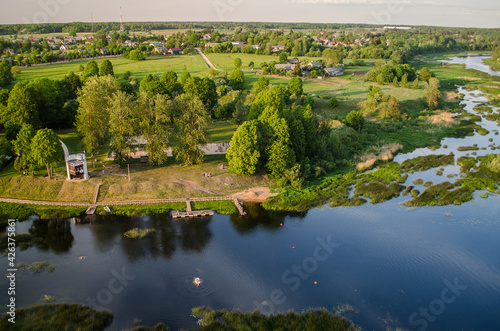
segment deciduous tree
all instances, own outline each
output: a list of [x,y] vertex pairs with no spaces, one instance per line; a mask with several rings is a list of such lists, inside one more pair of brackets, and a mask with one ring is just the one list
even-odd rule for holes
[[41,166],[45,165],[46,166],[49,178],[50,180],[52,177],[52,166],[58,162],[63,160],[63,153],[62,148],[59,137],[50,129],[41,129],[37,131],[37,132],[32,141],[32,157],[34,162]]
[[260,156],[259,145],[260,138],[259,129],[259,122],[255,120],[244,122],[237,130],[233,136],[230,143],[231,147],[228,149],[226,157],[229,164],[229,171],[243,175],[251,175],[255,173],[258,168]]

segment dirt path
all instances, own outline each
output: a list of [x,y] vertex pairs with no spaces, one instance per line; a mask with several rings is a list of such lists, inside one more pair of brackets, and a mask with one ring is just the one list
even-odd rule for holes
[[195,48],[199,54],[205,61],[209,67],[215,70],[218,70],[208,58],[201,50],[200,48]]

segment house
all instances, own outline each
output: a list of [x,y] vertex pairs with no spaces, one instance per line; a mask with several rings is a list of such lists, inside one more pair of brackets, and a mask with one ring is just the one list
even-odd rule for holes
[[285,46],[281,45],[272,45],[271,48],[272,52],[279,52],[284,50],[285,48]]
[[59,49],[59,50],[65,52],[63,51],[67,51],[69,47],[65,44],[64,44],[60,46]]
[[209,33],[202,36],[202,38],[203,40],[207,40],[211,39],[211,34]]
[[344,71],[342,66],[338,65],[334,67],[326,68],[324,69],[327,75],[330,76],[340,76],[344,74]]
[[231,42],[232,45],[237,47],[239,49],[245,44],[242,42]]
[[101,54],[104,55],[108,55],[110,53],[109,50],[110,49],[105,48],[101,48],[100,51]]
[[12,48],[3,50],[3,53],[6,54],[7,52],[11,54],[14,54],[15,53],[14,49],[10,49]]
[[298,64],[300,62],[298,58],[291,58],[293,59],[289,59],[288,62],[288,63],[293,64]]
[[174,55],[178,55],[182,54],[182,49],[180,48],[170,48],[169,50],[168,48],[167,54]]
[[322,66],[321,62],[317,61],[312,61],[308,63],[308,66],[314,67],[321,68]]
[[204,43],[205,47],[212,47],[216,45],[219,45],[219,43],[205,43],[205,45]]
[[168,50],[167,48],[162,46],[163,47],[155,47],[154,52],[156,53],[163,54],[163,55],[167,54]]
[[275,64],[275,68],[278,70],[284,70],[286,72],[294,69],[296,65],[294,64],[286,63],[288,64]]
[[164,46],[162,42],[152,42],[148,45],[155,47],[159,47]]

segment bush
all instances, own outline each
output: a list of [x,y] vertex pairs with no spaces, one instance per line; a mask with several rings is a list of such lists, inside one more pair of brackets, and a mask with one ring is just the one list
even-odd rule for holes
[[332,97],[329,102],[329,106],[332,108],[334,108],[338,106],[338,100],[334,97]]

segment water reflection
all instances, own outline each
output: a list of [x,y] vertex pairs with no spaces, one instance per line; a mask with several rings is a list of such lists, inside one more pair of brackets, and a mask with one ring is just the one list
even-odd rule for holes
[[[182,249],[182,251],[202,253],[205,248],[209,243],[212,237],[212,233],[209,227],[212,218],[204,218],[173,220],[169,214],[153,214],[138,218],[134,218],[115,216],[96,217],[90,229],[94,237],[97,249],[101,252],[111,251],[118,242],[128,260],[132,262],[149,255],[153,257],[164,257],[168,259],[172,258],[178,248]],[[154,229],[155,232],[141,239],[128,239],[123,236],[125,232],[134,228],[147,228]]]
[[292,213],[288,212],[271,211],[267,211],[258,203],[245,203],[244,208],[247,216],[242,217],[238,214],[234,214],[230,215],[230,220],[233,226],[239,234],[249,234],[251,233],[260,227],[270,232],[273,232],[279,230],[285,222],[287,216],[293,217],[297,219],[302,219],[306,217],[308,211],[302,212],[296,212]]
[[45,251],[50,250],[57,253],[63,253],[68,251],[71,249],[74,238],[71,231],[71,225],[69,220],[48,220],[35,219],[30,227],[29,232],[33,237],[33,243],[41,250]]

